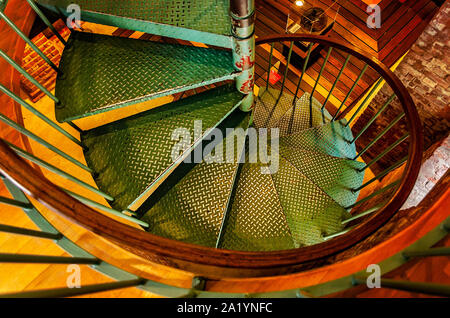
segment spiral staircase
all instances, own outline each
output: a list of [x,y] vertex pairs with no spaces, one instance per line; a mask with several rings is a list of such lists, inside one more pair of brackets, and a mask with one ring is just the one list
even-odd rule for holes
[[[273,287],[263,287],[258,280],[294,277],[327,262],[327,258],[340,255],[391,222],[411,191],[418,174],[421,158],[420,122],[412,100],[404,87],[388,68],[358,49],[325,37],[302,35],[281,35],[258,39],[255,43],[270,52],[264,75],[255,78],[254,10],[252,1],[230,1],[223,0],[207,1],[79,1],[82,20],[189,41],[200,42],[211,47],[144,41],[72,30],[68,41],[57,34],[65,48],[58,66],[41,52],[6,14],[8,1],[0,2],[0,17],[58,73],[54,95],[33,78],[12,58],[2,51],[2,58],[44,92],[54,103],[54,112],[57,123],[22,99],[11,88],[1,85],[1,91],[70,140],[74,146],[82,149],[86,164],[4,115],[0,115],[1,122],[62,157],[68,165],[74,165],[91,174],[95,184],[71,174],[5,139],[0,145],[2,179],[13,198],[1,198],[3,203],[22,208],[42,231],[2,225],[1,232],[53,240],[73,257],[0,254],[0,262],[21,263],[86,264],[118,281],[110,283],[91,285],[76,289],[62,288],[6,294],[2,296],[71,296],[134,286],[165,296],[272,296]],[[327,107],[344,66],[323,103],[317,97],[321,74],[333,49],[345,52],[366,64],[355,85],[368,67],[378,72],[380,79],[352,112],[346,103],[352,88],[335,113],[330,114]],[[357,140],[373,124],[371,119],[361,131],[352,131],[352,124],[378,87],[386,82],[395,93],[378,110],[377,117],[397,98],[405,111],[361,151],[357,152]],[[302,78],[308,63],[308,54],[294,92],[285,87],[296,40],[326,46],[329,52],[311,91],[304,89]],[[74,121],[165,96],[181,95],[181,99],[87,130],[80,129]],[[403,118],[407,122],[405,134],[373,158],[363,158],[363,154]],[[104,204],[54,184],[42,175],[36,166],[49,170],[104,198]],[[72,1],[26,0],[34,11],[55,32],[42,9],[70,16],[65,10]],[[153,269],[139,270],[131,264],[114,265],[114,257],[97,256],[101,245],[111,250],[122,249]],[[409,154],[375,175],[369,168],[405,140],[409,142]],[[64,227],[71,222],[104,239],[97,249],[90,244],[76,244]],[[275,57],[284,64],[278,71],[284,74],[282,82],[271,84],[270,77]],[[440,211],[440,221],[445,223],[426,243],[429,248],[447,234],[448,226]],[[277,289],[280,296],[300,296],[294,280]],[[448,295],[444,286],[413,286],[406,283],[404,289],[421,289],[436,294]],[[386,186],[364,191],[393,173],[398,173],[398,178]],[[55,221],[38,209],[36,201],[64,217]],[[364,283],[363,278],[352,278],[333,291]],[[178,273],[183,279],[171,281],[157,271]],[[181,127],[188,138],[174,139],[174,132]],[[278,47],[287,43],[289,56],[280,56]],[[448,250],[433,250],[432,255],[448,255]],[[174,155],[173,150],[178,141],[182,150]],[[71,126],[71,134],[63,124]],[[244,287],[235,287],[241,281]]]

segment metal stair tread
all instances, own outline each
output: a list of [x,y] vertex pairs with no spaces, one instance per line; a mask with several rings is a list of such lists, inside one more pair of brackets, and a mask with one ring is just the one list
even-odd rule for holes
[[359,192],[354,192],[350,190],[361,186],[364,178],[364,172],[357,171],[365,166],[363,162],[335,157],[328,155],[299,148],[285,147],[280,147],[280,155],[299,170],[299,171],[326,193],[342,207],[348,206],[356,202]]
[[170,152],[177,141],[171,140],[174,129],[184,127],[194,136],[194,121],[203,119],[203,133],[208,128],[215,126],[225,116],[241,102],[243,96],[231,85],[225,85],[167,105],[87,131],[82,134],[82,142],[89,150],[85,152],[85,157],[88,164],[94,171],[95,180],[99,188],[114,197],[115,201],[111,202],[112,207],[118,210],[126,209],[128,205],[145,192],[148,186],[173,163]]
[[58,76],[56,84],[56,95],[60,102],[55,108],[56,118],[59,122],[65,122],[121,107],[172,94],[205,85],[231,79],[237,76],[233,66],[231,52],[224,50],[154,42],[73,31],[63,54],[60,65],[62,75]]
[[[86,21],[154,34],[220,46],[231,47],[231,19],[229,15],[229,0],[150,0],[132,1],[110,0],[79,0],[75,2],[80,6],[82,19]],[[66,0],[37,0],[40,4],[51,10],[65,13],[66,9],[74,1]]]
[[297,246],[305,246],[317,244],[324,241],[323,237],[341,231],[343,228],[341,221],[349,217],[350,214],[306,176],[300,172],[297,168],[281,156],[278,171],[272,174],[273,181],[290,228],[290,230]]
[[224,249],[248,251],[271,251],[296,248],[285,216],[272,181],[270,174],[261,174],[261,168],[267,171],[269,169],[258,163],[243,163],[242,170],[238,182],[232,205],[224,231],[222,243],[220,247]]

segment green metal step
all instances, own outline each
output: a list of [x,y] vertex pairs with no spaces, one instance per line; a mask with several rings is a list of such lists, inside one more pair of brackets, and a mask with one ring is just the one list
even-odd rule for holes
[[356,202],[359,192],[354,192],[350,190],[356,188],[362,185],[364,177],[364,173],[357,170],[362,169],[366,164],[353,160],[334,157],[327,155],[298,148],[286,147],[280,147],[280,155],[300,171],[304,175],[340,205],[344,207],[348,206]]
[[[74,2],[81,7],[81,19],[85,21],[114,26],[126,29],[202,43],[218,46],[231,48],[231,20],[229,14],[230,0],[141,0],[137,1],[115,0],[78,0]],[[61,14],[69,15],[66,9],[74,1],[70,0],[38,0],[37,2],[49,9]]]
[[[148,211],[144,215],[141,219],[148,221],[150,225],[148,231],[156,235],[185,242],[207,246],[215,247],[219,233],[223,217],[231,191],[236,169],[238,168],[237,158],[243,149],[243,140],[246,136],[237,134],[228,136],[217,145],[218,152],[214,152],[212,155],[220,154],[224,161],[227,157],[227,151],[233,151],[232,155],[235,161],[223,163],[212,162],[211,157],[207,157],[204,161],[197,165],[185,176],[163,197]],[[250,115],[245,114],[237,128],[247,129]]]
[[311,181],[308,177],[304,175],[294,166],[281,156],[278,171],[272,175],[273,181],[289,225],[290,230],[297,246],[295,247],[312,245],[320,243],[324,241],[324,236],[330,235],[341,231],[344,226],[340,223],[351,215]]
[[[299,98],[295,101],[295,107],[293,107],[294,95],[284,92],[280,97],[280,90],[271,88],[267,90],[261,87],[256,103],[254,114],[254,122],[256,127],[261,128],[274,128],[279,127],[281,136],[288,134],[291,127],[291,133],[299,132],[310,128],[310,94],[306,92]],[[321,105],[314,97],[312,100],[312,108],[313,112],[312,123],[313,127],[322,125],[326,122],[330,122],[331,118],[325,108],[324,113],[324,118],[322,118]]]
[[354,139],[350,128],[342,124],[341,121],[333,121],[321,126],[315,127],[293,134],[280,137],[280,146],[299,148],[306,150],[323,153],[335,157],[349,159],[356,157],[356,151],[355,144],[348,142]]
[[[84,132],[82,136],[82,142],[89,150],[84,154],[89,167],[93,169],[96,183],[101,190],[117,199],[111,205],[118,210],[123,210],[140,198],[154,190],[155,185],[171,172],[176,166],[171,156],[173,146],[179,142],[171,139],[175,128],[187,128],[192,138],[194,135],[194,121],[203,120],[202,134],[208,128],[216,126],[233,111],[237,108],[243,96],[231,85],[226,85],[214,89],[116,122]],[[185,146],[192,146],[195,141],[193,137],[190,143],[186,142]]]
[[63,53],[60,65],[62,75],[58,76],[56,84],[56,96],[62,102],[55,107],[56,119],[60,122],[65,122],[152,99],[157,97],[169,95],[197,87],[232,79],[237,75],[233,67],[231,52],[223,50],[154,42],[125,38],[79,32],[73,32]]
[[[267,167],[257,163],[245,163],[242,167],[235,194],[232,199],[233,203],[226,224],[224,224],[224,230],[222,241],[220,248],[232,250],[253,251],[267,251],[289,249],[296,248],[289,227],[288,223],[270,175]],[[261,169],[265,170],[266,174],[261,174]]]

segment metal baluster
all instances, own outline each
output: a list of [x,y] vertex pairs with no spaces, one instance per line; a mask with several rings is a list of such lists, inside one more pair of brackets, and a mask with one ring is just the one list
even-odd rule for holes
[[359,191],[376,180],[381,178],[385,176],[390,172],[396,169],[402,165],[408,158],[408,156],[406,156],[400,160],[396,163],[390,167],[386,169],[382,172],[361,186],[355,189],[350,190],[353,192],[355,192]]
[[10,206],[19,207],[17,208],[27,209],[32,207],[30,204],[12,199],[4,197],[0,197],[0,202],[1,204],[5,204]]
[[140,225],[147,228],[149,227],[149,224],[138,219],[129,216],[125,214],[103,205],[97,202],[90,199],[86,198],[71,191],[63,188],[60,188],[64,191],[81,202],[87,205],[100,210],[114,215],[132,222]]
[[21,74],[38,88],[54,101],[59,104],[60,100],[55,96],[34,78],[25,71],[27,70],[24,69],[3,51],[0,48],[0,56],[3,58]]
[[339,232],[326,236],[323,237],[324,240],[328,240],[336,237],[347,233],[352,230],[355,226],[351,226],[353,227],[350,227]]
[[336,120],[336,119],[340,112],[343,107],[353,91],[356,87],[358,83],[366,71],[368,67],[368,66],[366,63],[365,65],[361,72],[354,83],[353,84],[346,96],[342,102],[340,106],[336,112],[332,119],[333,121]]
[[386,191],[399,184],[401,180],[396,180],[388,185],[374,192],[368,196],[360,200],[353,204],[346,207],[344,208],[347,210],[348,210],[367,201],[376,196]]
[[[313,96],[318,84],[323,72],[328,60],[330,55],[332,51],[332,47],[329,47],[326,57],[322,66],[319,73],[318,78],[317,78],[311,93],[309,101],[310,103],[309,107],[310,109],[310,127],[312,127],[313,123],[313,112],[312,108]],[[291,127],[289,127],[289,134],[291,130]]]
[[385,203],[381,203],[381,204],[375,206],[363,212],[349,218],[341,222],[342,224],[346,224],[358,219],[362,217],[370,214],[377,211],[384,206]]
[[403,257],[407,259],[415,257],[421,257],[442,256],[450,256],[450,247],[446,246],[444,247],[438,247],[420,250],[414,251],[406,251],[402,253]]
[[52,256],[33,255],[25,254],[20,254],[0,253],[0,263],[19,263],[42,264],[87,264],[96,265],[100,264],[100,260],[96,258],[74,257]]
[[110,201],[114,201],[114,198],[83,181],[46,162],[43,160],[38,158],[30,153],[27,152],[7,141],[2,139],[0,139],[4,142],[10,147],[20,156],[52,172],[81,186],[86,188],[91,191],[105,198]]
[[8,233],[13,234],[29,236],[39,238],[49,239],[56,240],[62,238],[62,234],[58,233],[58,234],[39,231],[23,228],[12,226],[1,224],[0,225],[0,232]]
[[56,153],[76,165],[91,173],[94,171],[88,167],[72,157],[44,140],[31,132],[25,128],[19,125],[7,117],[0,113],[0,121],[1,121],[11,127],[18,131],[24,135],[32,139]]
[[380,139],[396,124],[406,115],[403,113],[398,116],[376,137],[360,152],[359,152],[353,160],[355,160],[363,154],[369,149]]
[[332,93],[336,86],[339,81],[339,80],[351,57],[351,55],[349,54],[346,59],[336,78],[336,79],[333,84],[332,87],[329,92],[321,109],[322,113],[323,113],[324,110],[332,94]]
[[392,150],[410,136],[408,135],[410,134],[406,134],[403,136],[377,156],[369,162],[366,166],[361,169],[357,169],[361,172],[365,170],[374,164]]
[[295,94],[294,95],[293,105],[295,105],[296,101],[296,100],[301,83],[303,79],[304,73],[305,75],[307,65],[309,61],[312,49],[313,44],[311,42],[308,47],[307,56],[303,65],[302,72],[297,85]]
[[282,85],[279,97],[278,96],[277,104],[281,97],[284,90],[285,84],[285,83],[289,69],[290,62],[292,54],[294,42],[293,40],[290,45],[286,67],[283,78]]
[[[436,284],[437,283],[416,282],[404,281],[391,279],[387,279],[381,278],[380,283],[381,287],[419,293],[429,294],[441,296],[445,296],[450,297],[450,285]],[[352,282],[356,285],[361,285],[366,284],[366,278],[362,277],[354,277]]]
[[1,11],[0,12],[0,18],[2,18],[19,36],[37,53],[46,63],[56,71],[60,74],[60,71],[58,67],[38,48],[19,28]]
[[270,77],[271,67],[273,52],[275,42],[272,42],[270,52],[269,61],[268,72],[266,84],[266,90],[264,91],[267,91],[269,86],[270,80],[269,82]]
[[80,134],[84,131],[72,122],[70,121],[69,121],[66,123],[76,130],[77,130]]
[[42,20],[50,29],[59,40],[65,45],[67,45],[67,42],[66,42],[55,28],[46,17],[44,14],[34,2],[33,0],[26,0],[32,8],[36,13]]
[[9,97],[24,107],[32,113],[38,117],[60,133],[79,146],[84,147],[81,142],[74,137],[58,125],[32,106],[26,102],[18,96],[9,90],[1,84],[0,85],[0,91],[4,93]]
[[365,105],[375,91],[383,81],[383,80],[381,77],[377,82],[372,88],[358,108],[347,123],[345,125],[347,128],[354,119],[361,109],[363,109]]
[[114,282],[83,286],[79,288],[59,288],[42,290],[32,291],[28,291],[16,293],[6,294],[0,295],[0,298],[47,298],[66,297],[70,297],[113,290],[118,289],[143,285],[146,280],[138,278],[140,279],[126,280]]
[[395,98],[396,96],[394,93],[381,108],[369,121],[365,126],[350,143],[354,143],[370,126],[378,117],[386,108]]

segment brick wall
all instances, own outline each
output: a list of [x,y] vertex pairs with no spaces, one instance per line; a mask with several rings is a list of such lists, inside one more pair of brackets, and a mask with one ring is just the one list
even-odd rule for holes
[[[450,38],[449,34],[450,16],[450,0],[447,0],[402,61],[395,72],[407,88],[415,103],[423,124],[424,144],[426,149],[447,135],[450,127],[450,74],[449,70],[450,64]],[[377,119],[369,130],[359,139],[358,146],[359,150],[368,143],[401,112],[401,105],[396,99],[383,114]],[[359,131],[375,113],[393,92],[386,84],[368,108],[355,125],[355,131]],[[406,123],[404,119],[391,132],[380,140],[372,149],[367,152],[366,160],[373,158],[394,141],[406,132]],[[407,154],[407,140],[383,158],[375,168],[377,172],[390,165]]]

